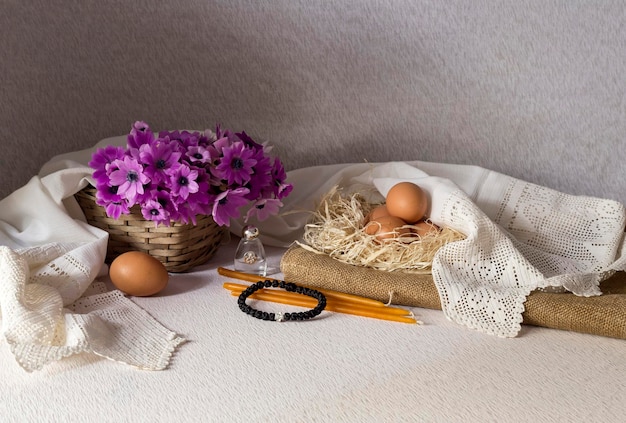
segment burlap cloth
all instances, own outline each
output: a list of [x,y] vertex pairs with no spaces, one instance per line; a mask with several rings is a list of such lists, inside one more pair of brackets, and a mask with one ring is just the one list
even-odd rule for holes
[[[326,255],[313,253],[297,246],[292,246],[283,255],[280,266],[286,280],[321,288],[330,289],[371,298],[386,302],[391,298],[393,304],[434,309],[441,309],[438,292],[430,275],[419,275],[397,272],[391,273],[345,264],[333,259]],[[523,315],[523,324],[546,327],[617,338],[626,339],[626,273],[620,271],[600,284],[603,295],[591,297],[582,297],[569,293],[557,293],[533,292],[527,298]]]

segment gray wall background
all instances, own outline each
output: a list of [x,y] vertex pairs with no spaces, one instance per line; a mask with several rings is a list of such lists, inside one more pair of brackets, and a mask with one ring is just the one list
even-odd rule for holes
[[0,199],[28,181],[51,156],[91,146],[102,138],[126,134],[135,120],[145,120],[155,129],[214,127],[215,122],[271,142],[289,169],[327,163],[402,160],[421,160],[479,165],[569,193],[599,196],[626,202],[626,142],[626,2],[603,0],[520,0],[502,1],[380,0],[372,1],[258,0],[84,1],[58,0],[0,0],[0,71],[2,91],[0,97]]

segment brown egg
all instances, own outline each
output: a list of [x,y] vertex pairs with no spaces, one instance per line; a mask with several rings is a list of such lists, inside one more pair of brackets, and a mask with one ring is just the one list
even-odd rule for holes
[[165,288],[168,282],[169,276],[166,268],[159,260],[145,253],[137,251],[130,251],[122,254],[115,258],[111,264],[109,271],[109,275],[112,282],[119,290],[129,295],[136,296],[148,296],[156,294]]
[[385,205],[381,205],[372,209],[366,218],[366,222],[377,219],[384,216],[389,216],[389,213]]
[[376,238],[380,241],[388,239],[396,238],[401,235],[410,233],[410,229],[401,227],[406,225],[406,222],[394,216],[383,216],[375,220],[371,220],[365,227],[365,232],[369,235],[376,235]]
[[425,221],[421,221],[414,224],[415,228],[411,228],[413,232],[422,237],[436,234],[441,230],[438,226],[430,222]]
[[393,186],[386,195],[386,206],[390,215],[395,216],[402,219],[406,222],[412,224],[417,222],[424,218],[428,207],[428,199],[426,194],[418,185],[408,182],[402,182]]

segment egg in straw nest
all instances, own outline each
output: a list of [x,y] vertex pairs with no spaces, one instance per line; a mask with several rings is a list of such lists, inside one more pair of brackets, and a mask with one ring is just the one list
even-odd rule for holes
[[340,188],[334,187],[323,197],[309,222],[305,225],[303,241],[297,243],[304,249],[321,254],[325,254],[341,262],[357,266],[367,267],[388,272],[397,271],[426,274],[431,273],[432,262],[437,250],[447,243],[465,239],[464,235],[450,228],[439,228],[424,216],[420,221],[409,223],[390,215],[385,203],[369,203],[361,193],[343,194]]

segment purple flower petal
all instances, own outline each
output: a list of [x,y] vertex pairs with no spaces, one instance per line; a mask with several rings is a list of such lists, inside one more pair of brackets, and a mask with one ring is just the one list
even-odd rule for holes
[[227,190],[216,197],[212,211],[212,215],[215,222],[220,226],[229,226],[231,217],[236,218],[239,214],[239,208],[248,203],[245,197],[249,189],[244,188],[238,188],[233,190]]
[[248,211],[245,218],[246,223],[250,218],[255,217],[260,221],[266,220],[270,215],[277,214],[280,208],[284,205],[280,200],[276,199],[268,199],[267,198],[256,201]]

